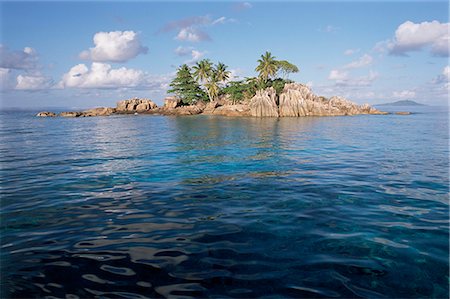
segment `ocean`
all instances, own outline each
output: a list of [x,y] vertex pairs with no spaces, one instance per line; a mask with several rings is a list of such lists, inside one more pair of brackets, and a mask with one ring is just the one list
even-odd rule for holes
[[4,111],[0,112],[1,270],[1,298],[177,298],[322,297],[449,298],[449,138],[448,107],[422,107],[382,107],[389,112],[399,109],[415,112],[410,115],[361,115],[357,116],[266,119],[201,116],[175,117],[132,115],[85,118],[37,118],[34,111]]

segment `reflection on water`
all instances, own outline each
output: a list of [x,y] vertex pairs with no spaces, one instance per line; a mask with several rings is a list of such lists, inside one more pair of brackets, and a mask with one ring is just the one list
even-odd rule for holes
[[374,116],[266,119],[197,116],[193,117],[124,116],[73,119],[38,119],[27,113],[3,114],[0,130],[0,182],[2,198],[1,215],[1,297],[114,298],[195,297],[448,297],[448,212],[448,131],[435,128],[448,128],[448,115],[444,112],[426,110],[410,116]]

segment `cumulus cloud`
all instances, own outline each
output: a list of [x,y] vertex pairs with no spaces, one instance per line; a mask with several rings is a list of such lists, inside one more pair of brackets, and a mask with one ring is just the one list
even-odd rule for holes
[[154,90],[165,90],[173,77],[173,74],[163,75],[152,75],[140,70],[132,69],[123,67],[114,69],[111,65],[105,63],[93,62],[90,67],[90,68],[84,64],[79,64],[73,67],[66,73],[62,77],[61,81],[58,83],[57,88],[69,88],[92,89],[140,89],[144,88]]
[[191,57],[192,58],[184,62],[185,63],[189,65],[193,64],[200,60],[200,59],[204,57],[207,52],[205,51],[200,51],[193,49],[192,49],[190,53]]
[[207,52],[205,51],[201,51],[197,50],[192,47],[184,47],[180,46],[176,48],[174,52],[179,56],[182,57],[190,55],[191,57],[192,58],[188,60],[183,63],[189,64],[193,64],[200,60]]
[[52,80],[49,78],[39,73],[37,73],[32,75],[26,74],[22,75],[18,75],[16,79],[17,85],[16,83],[15,89],[20,90],[41,90],[50,88],[52,84]]
[[63,75],[62,79],[59,84],[59,87],[96,88],[108,88],[131,87],[135,87],[143,83],[145,79],[145,74],[143,71],[122,67],[114,70],[109,64],[93,62],[90,69],[84,64],[79,64],[71,68],[67,73]]
[[0,81],[2,90],[10,90],[14,89],[19,90],[40,90],[50,88],[52,84],[51,78],[44,76],[41,72],[42,66],[39,65],[39,56],[34,48],[30,47],[26,47],[19,51],[15,51],[9,50],[7,46],[0,45]]
[[[415,23],[410,21],[406,21],[397,28],[395,32],[395,36],[393,40],[385,42],[385,44],[390,54],[397,55],[405,55],[409,52],[421,50],[425,48],[429,48],[432,55],[447,57],[449,56],[449,48],[450,36],[449,32],[450,28],[450,23],[441,23],[437,20],[430,22]],[[382,42],[379,46],[383,46]]]
[[179,30],[185,28],[194,26],[199,25],[206,25],[211,23],[211,18],[208,16],[193,16],[195,17],[184,18],[186,19],[177,20],[170,22],[163,27],[163,28],[158,31],[161,32],[169,32],[175,30]]
[[254,6],[249,2],[240,2],[242,3],[237,3],[233,5],[233,9],[237,11],[241,11],[249,9],[250,9]]
[[346,69],[354,69],[364,67],[369,65],[372,64],[373,60],[373,57],[367,54],[365,54],[356,60],[351,62],[343,67]]
[[350,56],[359,52],[361,50],[359,49],[348,49],[344,51],[344,55]]
[[187,27],[181,29],[175,38],[176,39],[182,41],[197,42],[210,40],[210,39],[209,35],[205,32],[193,27]]
[[400,91],[395,91],[392,93],[392,97],[396,99],[408,99],[415,98],[416,94],[416,92],[411,90],[404,90]]
[[442,71],[442,73],[437,76],[433,81],[434,84],[438,84],[439,85],[444,86],[445,89],[450,89],[450,66],[446,65]]
[[82,59],[91,60],[97,62],[125,62],[141,54],[145,54],[149,51],[147,47],[142,46],[137,33],[133,31],[113,31],[111,32],[99,32],[94,35],[93,40],[95,47],[89,49],[81,52],[78,56]]
[[443,70],[441,75],[440,76],[443,80],[440,82],[447,82],[447,84],[450,79],[450,66],[445,66]]
[[178,32],[174,39],[181,41],[195,42],[206,41],[211,40],[209,34],[203,30],[205,27],[209,27],[229,23],[236,23],[237,20],[223,16],[213,20],[210,16],[196,16],[179,20],[173,21],[167,24],[158,31],[158,33],[165,32],[176,31]]
[[192,60],[196,62],[197,61],[201,59],[206,53],[206,51],[202,52],[197,50],[192,50],[191,54],[192,56]]
[[30,47],[26,47],[20,51],[10,51],[7,47],[0,44],[0,67],[2,68],[24,70],[33,69],[37,67],[38,57],[37,53],[34,49]]
[[333,69],[335,70],[331,70],[329,75],[328,78],[330,80],[332,80],[338,82],[344,81],[348,79],[348,73],[347,71],[343,71],[338,69]]
[[356,87],[369,86],[379,77],[378,73],[374,72],[375,71],[370,71],[369,74],[365,76],[351,77],[347,71],[346,71],[335,69],[336,70],[331,70],[329,75],[328,78],[329,80],[334,81],[335,85],[344,86],[351,86]]
[[193,49],[192,47],[186,47],[181,46],[177,47],[174,51],[178,56],[185,56],[191,54],[191,53]]

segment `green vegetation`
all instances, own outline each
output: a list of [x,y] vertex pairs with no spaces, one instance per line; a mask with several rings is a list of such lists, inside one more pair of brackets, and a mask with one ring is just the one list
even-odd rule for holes
[[226,65],[219,62],[215,67],[208,59],[204,59],[196,63],[196,64],[193,68],[194,72],[194,76],[197,81],[204,86],[209,99],[212,103],[216,100],[219,94],[221,88],[220,84],[228,80],[230,73],[227,69]]
[[271,53],[266,51],[257,62],[259,63],[258,65],[255,69],[255,71],[259,72],[259,78],[266,84],[269,78],[270,77],[274,77],[277,72],[279,68],[277,60],[275,60],[275,58]]
[[251,98],[255,95],[257,90],[264,89],[268,87],[272,87],[276,90],[277,94],[281,93],[285,84],[293,82],[287,79],[289,74],[298,72],[299,70],[297,66],[285,60],[278,60],[269,52],[265,52],[258,61],[258,65],[255,69],[258,73],[258,77],[251,77],[244,80],[236,81],[229,81],[231,72],[226,69],[228,68],[225,64],[220,62],[215,65],[207,58],[197,62],[192,68],[185,64],[178,69],[176,76],[170,85],[173,88],[167,92],[173,93],[182,99],[183,104],[189,105],[200,100],[213,102],[217,101],[220,96],[226,96],[235,104]]
[[195,81],[190,69],[188,65],[184,64],[178,68],[176,76],[170,84],[171,88],[167,93],[172,93],[181,99],[182,103],[186,105],[196,104],[195,103],[200,100],[205,100],[207,97],[204,91],[200,88],[199,84]]
[[288,78],[289,74],[291,73],[295,73],[299,72],[299,70],[297,66],[285,60],[280,60],[282,61],[276,61],[276,63],[278,67],[278,72],[280,72],[281,73],[283,78]]

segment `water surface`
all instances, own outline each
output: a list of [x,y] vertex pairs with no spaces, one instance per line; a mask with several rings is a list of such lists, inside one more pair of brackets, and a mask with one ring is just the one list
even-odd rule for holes
[[449,294],[449,242],[448,111],[434,107],[418,107],[414,115],[290,118],[274,119],[207,117],[119,116],[88,118],[35,118],[32,112],[2,112],[0,116],[1,266],[1,297],[113,298],[196,297],[382,297],[392,298],[423,297],[447,298]]

